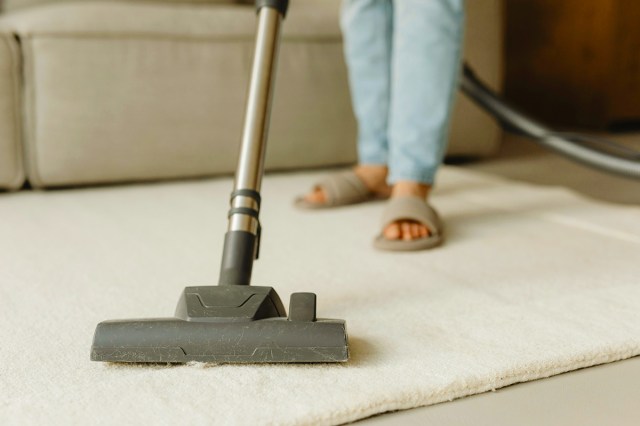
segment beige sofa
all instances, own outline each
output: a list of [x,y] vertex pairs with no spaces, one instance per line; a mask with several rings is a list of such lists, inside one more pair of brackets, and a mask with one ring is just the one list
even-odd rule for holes
[[[36,188],[60,186],[215,175],[234,171],[255,29],[255,15],[250,6],[229,0],[171,1],[47,1],[16,0],[4,2],[7,11],[0,19],[0,188],[18,189],[26,179]],[[267,161],[267,169],[286,169],[346,164],[356,160],[356,125],[352,114],[338,20],[339,0],[294,0],[284,29]],[[468,3],[467,56],[485,79],[498,88],[501,80],[501,2],[497,0],[477,0]],[[496,149],[500,137],[497,125],[463,98],[457,104],[449,155],[488,155]]]

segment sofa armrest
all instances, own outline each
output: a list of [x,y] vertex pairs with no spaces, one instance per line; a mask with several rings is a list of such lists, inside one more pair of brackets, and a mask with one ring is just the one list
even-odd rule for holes
[[25,179],[23,164],[21,138],[21,127],[20,76],[21,64],[18,44],[12,33],[0,32],[0,190],[14,190],[21,187]]

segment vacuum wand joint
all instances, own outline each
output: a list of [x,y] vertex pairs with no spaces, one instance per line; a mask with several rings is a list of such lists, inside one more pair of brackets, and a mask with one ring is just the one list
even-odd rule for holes
[[289,0],[256,0],[256,9],[259,14],[261,8],[266,7],[274,8],[284,17],[286,16],[288,8]]

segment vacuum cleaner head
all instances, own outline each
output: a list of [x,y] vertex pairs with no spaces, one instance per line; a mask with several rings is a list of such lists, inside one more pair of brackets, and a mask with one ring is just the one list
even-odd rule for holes
[[174,318],[119,320],[105,321],[97,325],[91,350],[91,361],[129,362],[159,362],[182,363],[190,361],[244,363],[287,363],[342,362],[348,359],[347,335],[344,320],[316,319],[316,296],[312,293],[296,293],[291,296],[289,314],[287,318],[282,302],[273,288],[265,287],[232,285],[226,286],[187,287],[181,295]]

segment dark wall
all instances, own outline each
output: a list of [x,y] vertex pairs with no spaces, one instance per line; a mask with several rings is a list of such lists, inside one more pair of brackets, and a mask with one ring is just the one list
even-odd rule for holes
[[627,0],[512,0],[506,2],[506,96],[525,110],[550,123],[563,126],[602,129],[626,123],[640,123],[640,2]]

